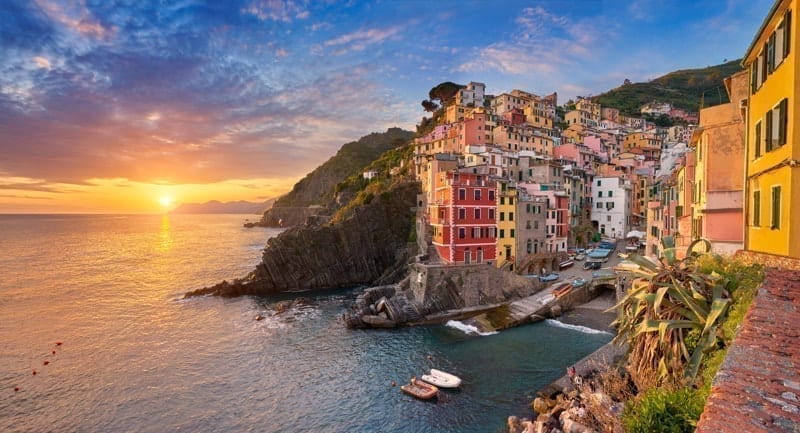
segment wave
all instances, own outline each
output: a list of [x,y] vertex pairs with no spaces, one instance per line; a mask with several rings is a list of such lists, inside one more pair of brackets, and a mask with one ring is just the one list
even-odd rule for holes
[[557,327],[563,328],[585,333],[592,334],[602,334],[613,335],[613,333],[606,331],[599,330],[579,325],[567,324],[556,320],[550,319],[546,319],[545,322],[550,325]]
[[476,335],[485,336],[497,334],[499,333],[497,331],[489,332],[480,332],[478,328],[474,326],[465,324],[465,323],[459,321],[451,320],[445,324],[445,326],[462,331],[466,334],[471,335]]

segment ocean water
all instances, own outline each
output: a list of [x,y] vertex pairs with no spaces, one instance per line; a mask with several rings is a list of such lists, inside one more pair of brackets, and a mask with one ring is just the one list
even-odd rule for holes
[[[536,390],[562,374],[565,367],[610,340],[611,335],[551,322],[525,326],[486,336],[476,335],[458,323],[384,331],[347,330],[337,319],[358,293],[358,288],[318,293],[303,293],[311,302],[277,315],[273,307],[287,296],[228,299],[209,297],[181,300],[183,292],[246,274],[258,261],[267,239],[280,233],[273,229],[243,229],[241,215],[101,216],[0,216],[0,432],[485,432],[503,432],[508,415],[531,415],[528,405]],[[399,392],[399,385],[433,367],[459,374],[464,382],[460,390],[441,393],[437,401],[421,402]]]

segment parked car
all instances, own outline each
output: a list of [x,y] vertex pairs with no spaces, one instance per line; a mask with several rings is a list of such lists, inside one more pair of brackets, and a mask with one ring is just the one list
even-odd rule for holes
[[557,273],[550,273],[550,274],[539,276],[539,280],[542,282],[551,282],[555,281],[559,278],[559,274]]
[[587,280],[583,278],[579,277],[574,277],[571,281],[572,286],[575,288],[579,288],[584,286],[587,284]]
[[574,260],[581,261],[586,259],[586,254],[582,252],[580,252],[575,256]]
[[583,265],[583,269],[586,270],[590,269],[595,270],[599,269],[603,266],[601,261],[585,261]]

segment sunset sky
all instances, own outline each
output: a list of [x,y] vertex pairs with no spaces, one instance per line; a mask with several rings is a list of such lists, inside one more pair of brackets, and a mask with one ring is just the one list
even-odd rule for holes
[[265,0],[261,1],[98,1],[1,0],[0,13],[0,213],[39,212],[162,212],[161,199],[170,199],[176,204],[212,200],[264,200],[287,192],[297,180],[334,154],[343,143],[395,125],[411,130],[424,114],[419,104],[431,87],[443,81],[487,83],[487,93],[499,93],[517,88],[541,94],[558,91],[560,103],[578,95],[597,94],[621,84],[623,80],[644,81],[677,69],[702,67],[741,57],[772,4],[772,0],[687,1],[448,1],[398,0],[377,2]]

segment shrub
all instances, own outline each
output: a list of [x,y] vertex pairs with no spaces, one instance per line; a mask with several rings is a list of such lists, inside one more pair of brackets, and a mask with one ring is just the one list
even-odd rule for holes
[[658,388],[653,388],[647,392],[637,401],[629,402],[623,413],[622,421],[627,433],[690,433],[694,432],[697,420],[702,412],[704,404],[704,399],[700,392],[689,388],[685,388],[675,391],[669,391]]

